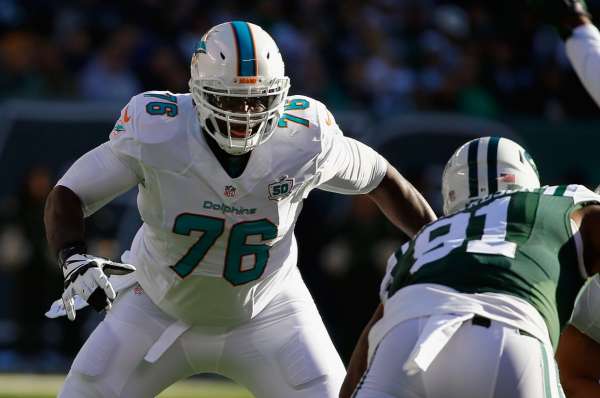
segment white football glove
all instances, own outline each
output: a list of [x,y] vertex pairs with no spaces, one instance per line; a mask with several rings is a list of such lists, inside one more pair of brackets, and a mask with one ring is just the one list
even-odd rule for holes
[[64,277],[64,291],[62,298],[68,318],[72,321],[75,319],[76,313],[74,296],[78,295],[97,311],[108,310],[111,308],[111,301],[115,299],[116,295],[114,290],[106,275],[120,275],[129,274],[137,269],[132,265],[114,262],[107,259],[86,254],[73,254],[61,263]]

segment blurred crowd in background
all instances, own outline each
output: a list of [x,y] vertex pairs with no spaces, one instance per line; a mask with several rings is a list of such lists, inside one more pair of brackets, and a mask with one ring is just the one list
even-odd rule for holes
[[[562,42],[554,31],[523,11],[524,1],[363,0],[307,0],[302,2],[229,0],[215,2],[190,0],[167,2],[155,0],[106,1],[94,0],[0,0],[0,97],[69,98],[126,102],[133,94],[150,89],[168,89],[174,92],[188,91],[189,59],[196,42],[213,25],[232,19],[243,19],[257,23],[271,33],[281,48],[292,83],[292,91],[320,99],[334,109],[367,109],[378,114],[418,109],[452,110],[472,114],[495,116],[507,111],[540,115],[555,119],[594,114],[596,109],[590,102],[571,101],[580,95],[581,89],[566,59]],[[595,1],[590,2],[593,14]]]
[[[18,98],[111,102],[123,105],[136,93],[152,89],[188,92],[190,54],[203,33],[215,24],[238,18],[259,24],[273,35],[281,50],[292,85],[290,94],[308,95],[322,101],[335,112],[367,112],[373,119],[415,111],[444,111],[502,120],[507,115],[521,115],[551,121],[598,118],[599,111],[581,86],[567,60],[563,42],[552,28],[542,25],[536,17],[523,11],[523,1],[351,0],[306,0],[301,2],[232,0],[208,1],[181,0],[168,2],[155,0],[105,1],[93,0],[0,0],[0,101]],[[58,172],[33,162],[12,196],[0,198],[0,371],[63,371],[100,317],[89,310],[72,325],[64,319],[49,321],[41,317],[51,301],[62,293],[62,277],[46,245],[42,218],[45,197],[56,181]],[[329,196],[317,194],[315,200],[309,200],[298,225],[301,270],[316,299],[335,342],[347,359],[362,326],[377,303],[377,286],[386,257],[403,238],[378,216],[378,209],[363,197],[336,203],[348,216],[320,225],[315,235],[314,215],[322,203],[332,203]],[[117,239],[126,209],[109,208],[93,216],[87,226],[96,254],[116,257],[126,246]],[[590,1],[592,15],[598,2]]]

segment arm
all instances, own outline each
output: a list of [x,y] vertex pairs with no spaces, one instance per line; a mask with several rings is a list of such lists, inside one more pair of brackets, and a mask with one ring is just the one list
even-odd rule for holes
[[434,212],[419,192],[391,165],[384,158],[371,148],[360,142],[350,138],[339,135],[330,138],[331,142],[326,159],[322,168],[325,182],[320,182],[319,189],[345,194],[367,194],[378,206],[390,221],[410,237],[414,236],[422,226],[436,219]]
[[107,144],[103,144],[84,155],[73,164],[51,192],[47,198],[44,216],[47,240],[51,250],[56,254],[65,247],[74,243],[84,243],[84,217],[88,216],[103,206],[115,197],[136,185],[139,181],[137,174],[133,171],[117,157]]
[[[561,383],[569,397],[583,398],[600,396],[600,350],[600,319],[597,310],[600,299],[600,277],[597,273],[582,289],[578,294],[569,324],[561,335],[556,357],[559,366]],[[596,274],[600,269],[600,205],[589,205],[574,211],[570,216],[578,227],[583,249],[583,260],[588,274]]]
[[84,217],[80,199],[74,192],[67,188],[59,185],[55,187],[50,193],[47,199],[44,214],[44,221],[46,229],[46,236],[51,252],[58,256],[58,251],[65,247],[84,242]]
[[586,269],[587,275],[593,275],[600,272],[600,205],[589,205],[574,211],[571,215],[572,219],[578,227],[582,242],[583,250],[583,263]]
[[65,279],[65,288],[63,299],[69,320],[75,319],[74,296],[79,295],[98,311],[110,307],[110,299],[115,299],[115,293],[106,275],[110,273],[122,274],[132,272],[134,268],[128,265],[120,264],[86,254],[87,250],[84,240],[84,216],[89,215],[121,193],[139,183],[136,174],[117,158],[108,145],[104,144],[82,156],[67,172],[48,196],[44,216],[48,243],[52,252],[56,254]]
[[530,10],[541,17],[544,22],[553,25],[563,39],[567,39],[572,33],[573,29],[582,24],[590,22],[591,15],[589,14],[585,0],[527,0],[526,2]]
[[560,370],[560,380],[565,390],[566,394],[569,398],[590,398],[600,396],[600,385],[597,380],[600,380],[600,344],[581,332],[570,324],[561,335],[556,357]]
[[372,191],[366,194],[372,199],[391,222],[409,236],[412,237],[420,230],[422,226],[436,219],[435,214],[427,202],[419,192],[392,166],[388,165],[386,173],[379,185]]
[[558,32],[566,42],[566,52],[580,80],[594,100],[600,107],[600,81],[597,72],[600,65],[600,35],[595,27],[591,22],[591,18],[584,0],[528,0],[531,10],[540,15],[544,21],[555,26]]
[[363,330],[356,345],[351,357],[346,376],[340,391],[339,398],[350,398],[367,367],[368,357],[368,336],[372,327],[377,321],[383,317],[384,307],[382,303],[377,308],[372,317]]
[[381,300],[380,304],[367,324],[358,340],[354,350],[348,367],[347,374],[340,392],[340,398],[350,397],[367,368],[369,347],[368,344],[368,337],[373,325],[383,317],[384,313],[384,304],[387,300],[389,289],[393,281],[395,268],[398,262],[398,256],[406,251],[410,242],[406,242],[399,250],[390,256],[387,263],[385,275],[381,283],[379,295]]
[[600,34],[597,28],[588,21],[590,20],[582,16],[579,26],[576,27],[571,35],[566,42],[566,48],[567,54],[579,78],[586,89],[600,107],[600,81],[597,73],[600,66]]

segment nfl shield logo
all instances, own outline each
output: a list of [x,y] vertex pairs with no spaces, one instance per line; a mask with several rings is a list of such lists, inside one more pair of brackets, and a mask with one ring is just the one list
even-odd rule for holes
[[236,189],[235,187],[231,185],[226,185],[224,191],[224,195],[229,198],[235,197]]

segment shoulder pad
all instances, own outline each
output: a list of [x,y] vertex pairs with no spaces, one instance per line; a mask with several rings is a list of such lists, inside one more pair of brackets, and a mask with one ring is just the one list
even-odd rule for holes
[[187,134],[190,117],[196,117],[194,106],[190,94],[174,94],[167,91],[150,91],[135,95],[123,109],[117,122],[110,135],[111,147],[117,152],[127,156],[133,157],[144,163],[157,168],[180,170],[188,165],[190,158],[184,153],[187,147]]
[[290,144],[297,148],[310,151],[319,150],[322,146],[322,142],[333,135],[343,135],[333,116],[326,106],[319,101],[308,97],[296,95],[287,98],[284,113],[278,121],[276,136],[286,140]]
[[305,96],[295,95],[287,98],[283,114],[278,123],[278,127],[287,128],[295,132],[297,132],[308,129],[311,130],[340,130],[333,116],[329,111],[324,104],[317,100]]
[[185,125],[187,112],[194,111],[190,94],[174,94],[167,91],[149,91],[137,95],[131,98],[128,104],[123,108],[117,125],[121,125],[122,132],[128,133],[135,139],[141,143],[157,143],[170,140],[175,135],[183,131],[180,126]]

